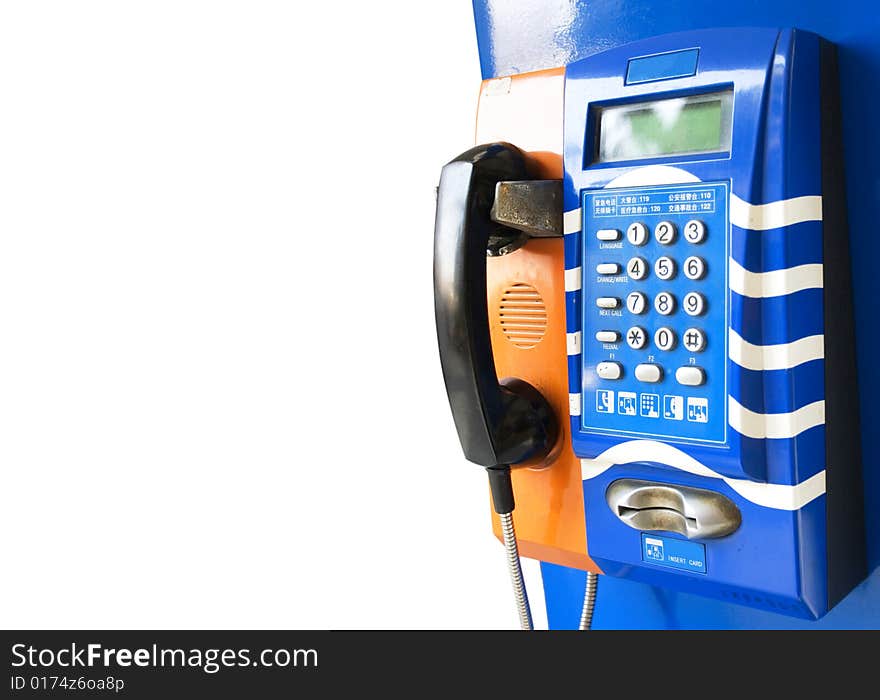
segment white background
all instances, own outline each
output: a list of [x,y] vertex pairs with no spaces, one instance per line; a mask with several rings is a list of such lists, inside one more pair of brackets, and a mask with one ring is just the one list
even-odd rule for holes
[[515,627],[515,615],[501,548],[491,533],[483,470],[464,462],[449,413],[436,352],[431,280],[434,189],[442,164],[471,145],[480,75],[470,2],[107,1],[4,3],[0,12],[0,488],[0,625],[9,628],[400,628]]

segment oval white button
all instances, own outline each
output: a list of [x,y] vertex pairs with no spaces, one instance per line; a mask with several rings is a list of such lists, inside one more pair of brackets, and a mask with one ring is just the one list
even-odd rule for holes
[[685,224],[684,231],[684,236],[687,241],[694,244],[702,243],[706,236],[706,228],[703,222],[699,220],[690,220]]
[[691,316],[697,316],[702,315],[705,309],[705,298],[700,294],[696,292],[689,292],[683,299],[682,305],[686,313]]
[[615,241],[619,240],[621,234],[619,230],[613,229],[603,229],[597,231],[596,235],[598,240],[603,241]]
[[679,384],[690,386],[699,386],[705,383],[705,373],[703,369],[695,366],[684,366],[677,369],[675,374],[676,380]]
[[654,235],[657,242],[662,245],[671,245],[675,240],[677,231],[676,230],[675,224],[670,221],[660,221],[654,229]]
[[647,342],[647,334],[644,329],[636,326],[629,329],[626,334],[626,338],[628,345],[632,348],[637,350],[643,348]]
[[648,230],[644,223],[638,222],[634,222],[627,228],[627,238],[630,244],[637,246],[642,246],[648,241]]
[[614,309],[618,307],[621,301],[617,298],[611,297],[599,297],[596,301],[597,307],[605,309]]
[[627,297],[627,307],[630,313],[642,315],[647,309],[647,298],[642,292],[632,292]]
[[595,337],[598,342],[609,343],[614,343],[618,342],[620,338],[620,334],[616,331],[598,331],[595,335]]
[[643,258],[637,257],[632,257],[627,264],[627,273],[630,278],[634,280],[642,280],[648,275],[648,263]]
[[662,371],[659,365],[653,364],[639,364],[635,369],[635,376],[640,381],[648,383],[655,383],[660,381],[662,377]]
[[596,372],[600,378],[613,380],[621,378],[622,372],[622,368],[620,364],[615,362],[606,362],[599,362],[596,367]]
[[597,265],[596,270],[598,274],[603,275],[617,275],[620,271],[620,265],[616,263],[602,263]]
[[702,279],[705,274],[705,261],[701,258],[697,256],[689,256],[684,263],[684,272],[687,279],[696,280]]

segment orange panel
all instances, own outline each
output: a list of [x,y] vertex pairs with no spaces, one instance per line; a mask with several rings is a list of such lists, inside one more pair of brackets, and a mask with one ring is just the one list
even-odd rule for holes
[[[560,441],[544,464],[514,469],[513,477],[516,505],[514,515],[520,552],[524,556],[576,568],[600,571],[587,554],[583,496],[580,465],[571,448],[565,320],[564,259],[562,239],[534,239],[512,254],[487,260],[489,317],[493,348],[499,378],[514,376],[530,382],[543,393],[555,410],[561,429]],[[507,141],[529,153],[539,177],[562,178],[562,116],[564,68],[484,81],[481,88],[476,135],[476,142]],[[501,538],[499,518],[493,515],[493,532]]]

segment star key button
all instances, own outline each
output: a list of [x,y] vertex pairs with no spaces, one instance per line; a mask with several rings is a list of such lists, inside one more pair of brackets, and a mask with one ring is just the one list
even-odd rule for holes
[[643,328],[636,326],[628,329],[626,336],[627,343],[629,347],[636,350],[641,349],[647,344],[647,333]]

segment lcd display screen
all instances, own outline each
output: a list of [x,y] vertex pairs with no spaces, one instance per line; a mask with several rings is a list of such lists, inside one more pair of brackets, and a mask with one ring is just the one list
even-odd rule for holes
[[732,107],[732,90],[722,92],[600,108],[597,162],[622,161],[667,156],[730,151]]

